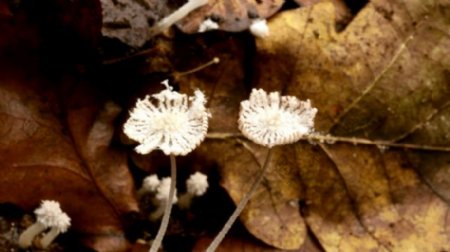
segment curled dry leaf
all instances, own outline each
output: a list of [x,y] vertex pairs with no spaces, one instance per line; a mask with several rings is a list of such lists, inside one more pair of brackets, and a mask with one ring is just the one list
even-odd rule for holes
[[178,24],[178,26],[183,32],[190,33],[196,33],[201,23],[205,20],[209,18],[218,23],[220,30],[230,31],[235,32],[245,30],[250,26],[252,19],[259,18],[265,19],[273,15],[280,9],[284,1],[280,0],[209,0],[209,4],[192,13]]
[[[121,0],[117,1],[109,0],[101,0],[103,20],[102,31],[103,36],[120,39],[119,40],[133,47],[140,47],[146,43],[150,38],[150,29],[155,22],[170,14],[185,3],[187,1],[177,1],[175,6],[168,4],[164,1],[149,0],[145,1],[131,0]],[[208,4],[195,10],[177,24],[180,30],[186,33],[197,33],[202,22],[209,18],[219,24],[219,30],[238,32],[247,29],[250,25],[252,19],[259,18],[267,18],[275,14],[281,7],[284,1],[280,0],[209,0]]]
[[110,104],[103,108],[86,90],[72,93],[73,97],[67,97],[66,101],[72,98],[79,102],[70,104],[65,113],[66,119],[59,117],[64,106],[59,102],[62,98],[55,88],[51,91],[42,85],[47,81],[35,75],[23,76],[21,72],[10,70],[0,73],[1,86],[0,91],[0,115],[2,123],[0,127],[0,161],[2,172],[0,179],[0,201],[13,203],[30,212],[45,198],[60,202],[62,208],[71,218],[73,226],[69,229],[80,233],[87,245],[99,251],[125,251],[128,245],[120,218],[126,213],[138,210],[133,191],[133,182],[127,166],[125,155],[110,146],[114,130],[112,122],[118,113],[117,107]]

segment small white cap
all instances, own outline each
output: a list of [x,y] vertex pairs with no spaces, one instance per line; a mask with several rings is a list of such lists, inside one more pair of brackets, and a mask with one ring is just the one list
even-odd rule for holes
[[251,24],[249,30],[250,28],[250,31],[254,36],[263,38],[269,36],[269,26],[268,28],[266,19],[254,19]]
[[160,184],[161,182],[155,173],[154,175],[152,175],[145,177],[142,183],[142,189],[140,190],[147,192],[155,192]]
[[43,200],[39,208],[34,211],[37,217],[37,221],[41,223],[45,226],[51,228],[55,227],[62,233],[66,231],[70,225],[70,218],[61,210],[59,202],[50,200]]
[[218,23],[214,21],[209,18],[205,20],[199,25],[198,32],[201,33],[212,30],[215,30],[219,28],[219,24]]
[[207,176],[199,172],[195,172],[197,173],[192,174],[186,182],[186,185],[188,193],[196,196],[200,196],[204,194],[207,190],[208,186]]
[[[169,197],[170,188],[171,182],[171,178],[169,177],[167,177],[162,179],[157,189],[157,191],[156,198],[161,201],[167,201]],[[176,188],[175,190],[174,197],[172,203],[173,204],[177,202],[178,200],[178,199],[176,195]]]
[[65,213],[63,211],[56,220],[56,225],[52,228],[57,228],[57,230],[61,233],[62,233],[66,232],[68,228],[69,228],[71,224],[71,220],[69,216]]
[[156,149],[160,149],[167,155],[186,155],[193,150],[205,139],[207,131],[209,114],[206,108],[206,99],[204,94],[198,90],[194,91],[194,96],[190,96],[173,91],[166,80],[162,84],[166,86],[165,90],[151,96],[147,95],[143,100],[138,100],[135,106],[130,113],[130,117],[123,126],[124,133],[130,138],[140,143],[135,149],[138,154],[147,154]]
[[294,96],[281,96],[279,92],[272,92],[268,93],[261,89],[253,89],[248,100],[241,101],[241,108],[238,122],[238,126],[244,136],[256,143],[270,148],[277,145],[289,144],[296,142],[305,136],[310,134],[314,129],[314,119],[318,110],[312,106],[310,100],[302,101]]

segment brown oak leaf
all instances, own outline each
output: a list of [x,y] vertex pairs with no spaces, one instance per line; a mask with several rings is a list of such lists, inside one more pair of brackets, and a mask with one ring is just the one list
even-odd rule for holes
[[125,154],[110,145],[114,131],[113,122],[120,109],[111,103],[102,104],[89,89],[79,89],[84,85],[80,84],[68,92],[61,93],[59,87],[48,84],[48,80],[37,75],[3,67],[0,76],[0,115],[2,123],[0,127],[0,160],[2,175],[0,179],[0,201],[13,203],[28,211],[32,211],[45,199],[60,201],[62,209],[70,216],[72,223],[70,230],[78,232],[87,245],[99,251],[125,251],[129,246],[124,234],[124,227],[120,219],[127,213],[138,211],[132,178],[129,172]]

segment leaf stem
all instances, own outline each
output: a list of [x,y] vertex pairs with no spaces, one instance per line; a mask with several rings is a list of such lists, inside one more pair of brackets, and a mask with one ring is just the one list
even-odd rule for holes
[[263,179],[268,166],[268,164],[271,158],[272,152],[272,148],[269,148],[263,166],[259,175],[252,185],[249,191],[245,194],[243,199],[239,203],[232,215],[229,218],[217,236],[216,236],[207,249],[206,252],[214,252],[218,247],[221,242],[243,210]]
[[172,203],[175,195],[176,181],[176,160],[174,155],[170,155],[171,169],[171,181],[169,193],[169,197],[166,203],[165,204],[165,208],[163,217],[157,234],[155,238],[149,251],[152,252],[157,252],[159,249],[161,245],[168,226],[169,221],[172,208]]

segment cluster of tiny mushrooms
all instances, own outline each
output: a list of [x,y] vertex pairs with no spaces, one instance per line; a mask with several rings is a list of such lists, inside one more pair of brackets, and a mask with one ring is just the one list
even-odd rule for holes
[[[208,127],[208,120],[211,116],[206,107],[206,98],[202,91],[195,90],[193,97],[173,91],[167,80],[162,83],[166,88],[162,91],[137,101],[135,106],[130,112],[130,116],[123,126],[124,133],[131,139],[139,143],[134,150],[140,154],[147,154],[154,150],[160,150],[170,157],[171,165],[171,177],[160,179],[155,175],[151,175],[145,178],[141,188],[137,193],[138,197],[148,194],[152,194],[158,207],[155,211],[150,214],[149,219],[154,220],[162,219],[157,235],[151,244],[150,252],[157,252],[161,246],[169,221],[172,205],[178,202],[180,208],[189,208],[193,197],[203,195],[208,187],[207,176],[197,171],[186,182],[187,192],[177,197],[176,192],[176,165],[175,156],[186,155],[192,151],[205,139]],[[267,147],[268,151],[260,173],[222,229],[205,251],[210,252],[215,251],[233,224],[240,214],[260,183],[270,160],[272,147],[279,145],[294,143],[313,132],[315,116],[318,110],[312,107],[309,100],[302,101],[293,96],[281,96],[279,92],[268,93],[261,89],[253,89],[248,100],[242,101],[238,122],[238,126],[243,136],[260,145]],[[70,218],[62,211],[58,202],[50,200],[43,200],[39,208],[35,210],[36,222],[25,230],[19,237],[19,247],[24,248],[30,247],[36,236],[48,230],[40,240],[41,247],[45,248],[56,238],[58,234],[66,232],[70,225]],[[193,10],[208,3],[208,0],[189,0],[186,4],[156,24],[152,29],[151,34],[157,34],[166,29],[187,15]],[[256,37],[265,37],[270,34],[265,19],[254,19],[249,29]],[[199,27],[199,33],[219,28],[218,24],[208,18]]]
[[[195,89],[193,97],[173,91],[167,80],[161,83],[166,87],[163,91],[138,100],[123,127],[124,133],[131,139],[139,143],[134,150],[140,154],[147,154],[154,150],[162,150],[166,156],[170,156],[171,166],[171,177],[160,180],[155,174],[145,178],[138,195],[153,193],[159,207],[148,217],[152,220],[162,219],[159,230],[151,245],[150,251],[156,252],[160,247],[169,222],[172,204],[177,202],[181,208],[188,208],[193,197],[203,195],[206,191],[208,184],[206,175],[196,171],[186,182],[187,192],[177,199],[176,192],[176,156],[186,155],[195,149],[205,139],[208,127],[208,119],[212,116],[205,107],[206,99],[202,91]],[[261,89],[253,89],[248,100],[242,100],[238,122],[238,126],[243,136],[260,145],[268,147],[268,151],[260,173],[248,192],[244,196],[234,212],[206,251],[215,251],[249,200],[260,183],[270,160],[272,147],[279,145],[294,143],[313,132],[315,116],[318,110],[312,107],[310,100],[302,101],[293,96],[281,96],[279,92],[267,92]]]

